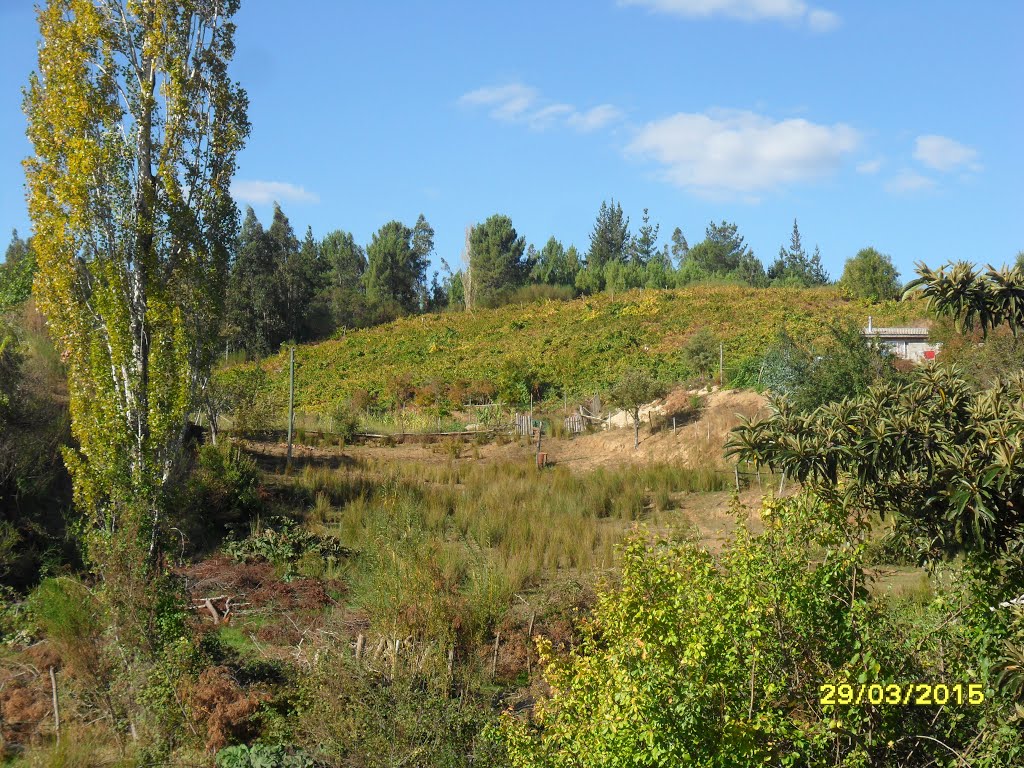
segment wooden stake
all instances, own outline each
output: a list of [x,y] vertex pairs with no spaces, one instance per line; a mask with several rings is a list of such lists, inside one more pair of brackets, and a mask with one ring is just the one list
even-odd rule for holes
[[293,433],[294,417],[294,356],[295,350],[293,346],[290,350],[289,385],[289,409],[287,439],[287,449],[286,474],[290,473],[292,456]]
[[724,343],[720,342],[720,364],[719,387],[723,386],[724,378]]
[[355,657],[357,664],[360,662],[364,648],[365,638],[363,634],[359,633],[356,640]]
[[60,740],[60,721],[58,695],[54,667],[50,665],[49,674],[51,683],[53,710],[57,743],[59,746]]
[[500,632],[496,633],[493,653],[492,662],[492,666],[491,675],[492,679],[496,676],[496,669],[500,639]]
[[535,611],[533,611],[530,618],[527,641],[528,642],[527,649],[528,678],[532,673],[532,658],[533,636],[533,632],[535,620]]

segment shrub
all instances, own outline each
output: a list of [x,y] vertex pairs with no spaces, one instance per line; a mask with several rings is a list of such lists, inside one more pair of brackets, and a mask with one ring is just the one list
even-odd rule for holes
[[[536,705],[532,724],[506,716],[498,735],[507,746],[513,766],[573,766],[574,756],[587,755],[587,764],[635,766],[876,765],[902,764],[911,751],[934,753],[919,742],[902,738],[907,733],[945,732],[961,715],[950,715],[936,728],[938,715],[920,708],[873,707],[867,702],[836,708],[820,705],[820,685],[833,681],[907,683],[922,679],[920,662],[893,648],[893,628],[869,600],[860,563],[861,551],[841,509],[827,509],[807,499],[768,502],[762,513],[768,530],[757,537],[741,526],[717,560],[697,545],[633,536],[623,551],[621,587],[600,595],[592,619],[582,623],[583,647],[569,656],[556,656],[549,642],[538,642],[551,695]],[[826,553],[808,563],[808,553],[821,548]]]
[[221,391],[231,417],[233,431],[243,436],[252,437],[261,437],[276,428],[281,421],[281,404],[274,395],[269,374],[265,369],[257,365],[234,368],[225,374],[220,380]]
[[201,549],[216,545],[224,535],[258,514],[263,506],[259,490],[259,471],[254,461],[237,447],[223,441],[217,445],[204,445],[199,450],[195,466],[184,485],[172,518],[176,527],[180,529],[194,547]]
[[68,577],[59,577],[43,580],[28,598],[28,612],[56,648],[68,667],[78,674],[94,682],[98,669],[98,648],[102,626],[99,604],[90,591],[81,581]]
[[332,430],[346,443],[351,443],[358,434],[360,426],[360,421],[358,413],[352,402],[338,405],[334,410],[331,415]]
[[710,379],[719,361],[719,341],[707,328],[701,328],[690,337],[683,347],[683,357],[688,366],[702,379]]
[[217,752],[215,760],[217,768],[315,768],[316,762],[303,750],[293,747],[279,745],[271,746],[260,744],[255,744],[251,746],[241,745],[226,747]]
[[264,560],[283,570],[286,578],[293,575],[297,562],[310,552],[323,559],[329,567],[350,554],[350,550],[342,545],[336,537],[312,533],[289,518],[277,517],[257,532],[242,540],[226,542],[224,549],[229,556],[240,561]]

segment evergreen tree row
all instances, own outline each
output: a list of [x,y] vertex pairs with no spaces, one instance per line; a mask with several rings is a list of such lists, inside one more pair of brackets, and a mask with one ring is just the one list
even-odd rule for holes
[[[462,269],[455,271],[441,258],[441,272],[426,280],[434,247],[434,231],[422,213],[412,227],[395,220],[382,225],[364,249],[349,231],[334,230],[318,241],[308,227],[301,241],[280,206],[275,203],[271,226],[264,229],[251,207],[246,210],[231,264],[222,337],[225,350],[258,357],[273,352],[282,344],[329,337],[340,329],[367,327],[409,314],[499,306],[503,303],[645,288],[675,288],[698,282],[730,282],[757,287],[810,287],[830,284],[817,246],[808,255],[795,219],[788,246],[781,246],[776,260],[765,269],[733,222],[708,223],[702,240],[691,247],[678,226],[665,244],[659,246],[660,224],[652,223],[646,208],[635,235],[619,202],[602,202],[585,253],[550,237],[540,250],[526,243],[508,216],[496,214],[467,230]],[[897,296],[901,283],[889,257],[867,247],[847,262],[840,284],[852,294],[876,301]],[[35,264],[31,244],[14,233],[0,268],[0,310],[24,301],[30,294]]]

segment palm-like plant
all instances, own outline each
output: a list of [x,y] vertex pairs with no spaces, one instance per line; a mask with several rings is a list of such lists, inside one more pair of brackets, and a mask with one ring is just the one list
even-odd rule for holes
[[986,335],[991,329],[1007,324],[1015,336],[1024,322],[1024,272],[1019,266],[995,268],[988,264],[985,272],[978,272],[973,265],[965,262],[947,263],[936,272],[919,262],[916,266],[919,277],[906,286],[904,297],[917,292],[927,298],[929,308],[938,314],[952,317],[958,331],[970,330],[976,327]]

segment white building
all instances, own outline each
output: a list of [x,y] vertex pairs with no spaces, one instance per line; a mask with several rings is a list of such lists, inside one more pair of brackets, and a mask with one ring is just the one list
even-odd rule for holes
[[934,359],[940,345],[928,343],[929,329],[925,327],[877,327],[873,325],[872,317],[868,316],[868,326],[862,330],[863,336],[875,338],[891,351],[897,357],[915,362]]

